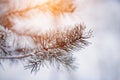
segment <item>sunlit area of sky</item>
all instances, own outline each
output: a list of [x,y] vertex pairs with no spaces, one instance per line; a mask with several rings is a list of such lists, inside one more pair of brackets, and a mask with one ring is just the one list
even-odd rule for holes
[[[70,73],[71,72],[58,71],[51,66],[45,67],[41,67],[41,69],[36,73],[30,73],[30,70],[24,70],[23,63],[11,64],[4,63],[3,65],[4,67],[1,66],[0,71],[0,80],[120,80],[120,36],[120,0],[80,0],[82,1],[76,0],[76,1],[80,2],[79,16],[80,22],[83,24],[85,24],[87,29],[91,29],[93,30],[93,34],[91,38],[87,41],[91,42],[91,44],[83,49],[79,50],[77,50],[73,53],[76,59],[75,65],[76,64],[78,68]],[[75,22],[71,22],[66,16],[67,24],[69,24],[70,22],[71,26]],[[48,26],[49,24],[50,23],[43,25],[44,26]],[[64,22],[62,22],[61,27],[62,23],[64,26]],[[77,12],[76,15],[78,15]]]

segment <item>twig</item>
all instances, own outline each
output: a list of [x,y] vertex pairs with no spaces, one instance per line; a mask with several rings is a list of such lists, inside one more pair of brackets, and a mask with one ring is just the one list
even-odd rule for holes
[[0,59],[21,59],[32,56],[32,54],[25,54],[27,55],[15,56],[1,56]]
[[2,49],[2,50],[6,55],[10,53],[5,49],[5,48],[0,45],[0,49]]

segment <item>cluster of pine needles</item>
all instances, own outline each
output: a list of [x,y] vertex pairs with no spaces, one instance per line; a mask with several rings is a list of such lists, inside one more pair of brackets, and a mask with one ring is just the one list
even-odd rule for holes
[[91,37],[92,31],[90,30],[86,32],[85,28],[87,28],[83,25],[79,24],[80,25],[75,25],[75,27],[73,28],[67,28],[63,30],[58,29],[49,31],[45,33],[38,35],[27,35],[17,34],[16,32],[12,32],[20,36],[28,36],[32,38],[34,42],[37,47],[36,47],[33,49],[23,48],[15,50],[11,50],[10,48],[6,46],[5,39],[6,41],[6,35],[8,34],[7,30],[3,31],[1,28],[0,33],[0,62],[1,64],[6,60],[12,61],[13,62],[17,60],[18,61],[26,62],[25,63],[25,69],[31,69],[31,72],[36,72],[40,70],[41,66],[47,65],[49,64],[54,65],[59,69],[61,69],[63,67],[68,70],[76,69],[75,68],[74,62],[75,58],[73,56],[74,50],[78,50],[82,48],[83,48],[89,44],[90,43],[86,40]]

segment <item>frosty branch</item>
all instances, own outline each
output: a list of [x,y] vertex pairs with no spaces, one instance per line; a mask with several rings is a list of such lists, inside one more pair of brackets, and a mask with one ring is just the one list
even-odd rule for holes
[[[24,4],[19,3],[24,1],[18,0],[14,1],[14,3],[18,3],[18,5],[14,5],[12,4],[12,0],[9,0],[5,1],[0,1],[0,4],[4,6],[0,6],[1,11],[3,11],[0,16],[0,64],[4,62],[6,60],[12,61],[14,63],[15,60],[20,61],[22,60],[26,64],[25,68],[27,69],[31,68],[31,72],[40,70],[41,65],[46,65],[44,64],[49,63],[53,65],[56,65],[59,70],[62,66],[63,67],[67,69],[74,69],[75,65],[74,64],[73,51],[79,49],[83,48],[89,44],[90,43],[86,40],[91,37],[92,30],[86,31],[85,29],[85,25],[80,24],[76,24],[79,22],[75,21],[74,26],[70,26],[70,27],[63,30],[61,29],[56,29],[56,26],[61,27],[65,27],[65,25],[73,25],[67,23],[68,18],[72,22],[76,16],[79,18],[79,16],[77,16],[75,12],[78,14],[79,11],[77,11],[79,7],[78,8],[74,0],[48,0],[48,1],[41,4],[34,4],[35,1],[27,0],[26,1],[28,1]],[[42,33],[42,27],[51,27],[49,24],[53,25],[55,29],[56,30],[51,30],[45,32],[47,33]],[[33,30],[33,27],[35,27],[35,30]],[[74,20],[79,20],[80,19],[76,19]],[[48,24],[48,26],[47,25],[43,24]],[[5,3],[6,5],[3,4]],[[47,17],[49,16],[50,18]],[[41,20],[44,19],[46,20]]]
[[[73,63],[74,59],[72,55],[71,51],[75,50],[77,48],[81,49],[83,47],[89,44],[87,43],[90,43],[85,40],[91,37],[91,30],[86,33],[85,30],[85,26],[83,25],[75,25],[77,26],[71,29],[67,29],[63,31],[62,30],[58,30],[50,31],[44,34],[38,35],[40,36],[32,35],[26,35],[29,36],[34,40],[35,45],[39,45],[37,47],[33,49],[29,49],[25,48],[14,50],[13,51],[7,47],[7,45],[4,40],[3,41],[3,36],[8,33],[3,31],[5,34],[0,34],[1,35],[0,40],[0,47],[0,58],[1,60],[5,59],[14,60],[14,59],[16,60],[23,59],[28,61],[28,65],[27,68],[32,68],[32,71],[38,71],[40,67],[40,65],[44,64],[47,61],[51,63],[51,64],[55,62],[59,63],[59,65],[63,65],[64,66],[68,69],[68,67],[71,68],[73,67]],[[21,35],[14,32],[13,33],[18,35],[19,36],[26,36],[21,34]],[[5,39],[8,37],[6,36],[4,39]],[[5,46],[3,46],[3,43],[4,43]],[[2,33],[2,31],[0,32]]]

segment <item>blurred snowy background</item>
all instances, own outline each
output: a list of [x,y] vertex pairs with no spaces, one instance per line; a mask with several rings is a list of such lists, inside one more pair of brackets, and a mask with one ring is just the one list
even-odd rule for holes
[[9,66],[6,64],[3,65],[5,70],[2,70],[0,67],[0,80],[120,80],[120,37],[120,0],[81,0],[81,17],[80,17],[84,23],[85,25],[86,23],[87,28],[91,28],[94,32],[93,31],[93,36],[89,41],[93,43],[84,49],[75,52],[77,59],[77,63],[78,69],[72,73],[70,74],[56,71],[52,68],[47,69],[47,67],[45,68],[41,68],[41,70],[36,74],[31,74],[29,70],[24,70],[22,64],[15,65]]

